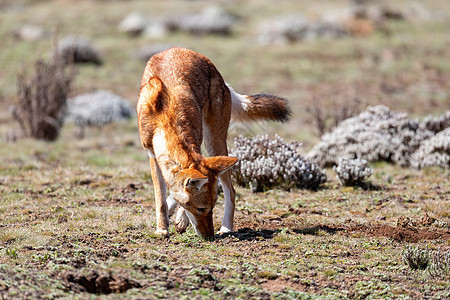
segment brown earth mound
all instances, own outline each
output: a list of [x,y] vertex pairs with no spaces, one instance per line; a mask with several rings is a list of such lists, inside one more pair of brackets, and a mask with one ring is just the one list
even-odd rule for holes
[[141,287],[141,284],[133,280],[121,275],[112,275],[108,273],[99,273],[93,269],[91,272],[86,275],[81,274],[68,271],[62,274],[62,278],[64,281],[67,288],[75,292],[86,292],[96,294],[102,294],[119,293],[127,291],[129,289],[137,287]]
[[361,233],[376,237],[387,237],[391,238],[395,241],[402,242],[410,242],[415,243],[424,240],[434,240],[438,239],[445,240],[450,240],[450,230],[446,229],[435,228],[427,227],[423,228],[411,227],[393,226],[381,224],[376,224],[368,226],[364,225],[356,225],[349,228],[345,230],[345,233]]

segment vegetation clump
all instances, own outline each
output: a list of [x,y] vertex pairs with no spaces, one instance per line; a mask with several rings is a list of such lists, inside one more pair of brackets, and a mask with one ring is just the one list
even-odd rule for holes
[[431,257],[430,253],[428,249],[421,249],[417,246],[407,246],[403,251],[402,255],[402,259],[411,269],[415,270],[419,269],[420,270],[424,270],[429,266],[431,261]]
[[40,59],[35,62],[34,69],[34,73],[30,76],[26,71],[22,71],[18,76],[17,86],[19,102],[12,109],[13,117],[20,125],[25,136],[51,141],[56,140],[63,123],[67,100],[75,74],[74,68],[66,65],[64,61],[58,57],[54,57],[47,61]]
[[365,183],[367,178],[373,174],[373,170],[368,166],[368,162],[364,159],[341,159],[338,164],[338,165],[333,167],[333,169],[336,173],[338,178],[344,186],[361,186]]
[[427,270],[430,275],[434,277],[450,277],[450,251],[432,250],[426,249],[422,249],[418,246],[407,246],[403,251],[402,255],[402,259],[411,269],[416,270]]
[[301,144],[295,141],[286,144],[277,134],[274,140],[269,139],[268,135],[251,138],[240,136],[235,138],[235,148],[232,149],[230,155],[238,158],[238,162],[232,169],[232,176],[239,185],[244,186],[249,186],[253,192],[257,192],[274,187],[280,187],[285,189],[289,189],[295,187],[300,188],[317,189],[320,184],[324,183],[327,179],[326,174],[321,171],[319,167],[302,156],[297,151]]
[[[450,112],[435,118],[428,118],[421,122],[409,119],[406,113],[393,112],[386,106],[381,105],[369,108],[357,116],[345,120],[331,132],[322,136],[321,140],[308,154],[312,161],[322,165],[336,165],[341,158],[365,159],[370,162],[375,161],[387,161],[395,163],[401,166],[414,166],[437,165],[441,167],[448,167],[448,161],[445,156],[449,154],[448,139],[445,143],[445,134],[437,136],[437,134],[450,126]],[[443,147],[439,147],[439,141],[435,150],[430,150],[431,153],[443,153],[443,159],[433,159],[433,155],[429,155],[430,160],[419,163],[412,163],[414,153],[427,141],[436,136],[439,140],[442,138]]]
[[450,168],[450,126],[444,130],[438,133],[433,137],[423,142],[418,150],[414,152],[411,158],[411,166],[415,168],[420,169],[430,166],[440,166],[444,168]]
[[435,251],[431,254],[431,258],[432,262],[428,269],[428,273],[429,272],[431,276],[438,277],[443,277],[450,278],[450,251]]

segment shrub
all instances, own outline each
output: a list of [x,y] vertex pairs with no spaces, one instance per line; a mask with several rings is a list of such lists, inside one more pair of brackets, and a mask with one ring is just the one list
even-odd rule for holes
[[[323,165],[336,165],[341,158],[363,158],[370,162],[383,160],[395,163],[402,166],[410,166],[412,158],[414,152],[418,150],[424,142],[435,136],[439,132],[450,126],[450,111],[442,116],[434,118],[428,118],[421,122],[407,118],[407,114],[395,112],[391,111],[388,107],[380,105],[381,106],[369,107],[359,115],[345,120],[338,125],[333,131],[322,136],[321,141],[307,154],[313,162]],[[446,136],[440,136],[445,139]]]
[[25,136],[52,141],[56,140],[59,134],[59,131],[63,124],[64,114],[67,99],[75,73],[74,67],[68,66],[58,57],[54,57],[48,61],[40,59],[35,62],[34,73],[29,77],[25,70],[19,73],[17,86],[19,102],[13,107],[12,112],[13,118],[18,121],[23,131]]
[[450,251],[422,249],[417,246],[407,246],[403,251],[402,255],[402,259],[411,269],[416,270],[427,270],[430,275],[434,277],[450,277]]
[[343,185],[348,186],[363,186],[367,178],[372,175],[373,171],[368,165],[366,160],[362,159],[341,159],[338,164],[338,165],[333,167],[333,170],[336,172],[337,176]]
[[418,150],[413,153],[411,157],[411,166],[415,168],[420,169],[429,166],[440,166],[444,168],[450,168],[450,127],[438,133],[433,137],[428,140],[423,142]]
[[450,251],[434,251],[431,255],[431,260],[432,262],[428,269],[428,271],[431,276],[438,277],[450,277]]
[[249,186],[253,192],[262,191],[269,188],[278,187],[289,189],[293,187],[315,189],[326,180],[326,176],[319,168],[316,164],[312,163],[299,154],[296,150],[301,146],[296,140],[286,144],[277,134],[274,140],[270,140],[266,135],[253,138],[249,138],[241,136],[235,138],[235,147],[230,151],[230,155],[238,158],[238,162],[232,169],[232,176],[237,183],[242,186]]
[[421,249],[417,246],[407,246],[403,251],[402,255],[402,259],[411,269],[415,270],[419,269],[421,270],[425,270],[429,265],[431,260],[431,256],[429,250],[427,249]]
[[326,109],[319,98],[315,98],[311,106],[307,108],[307,112],[310,113],[313,118],[314,124],[316,126],[319,136],[321,136],[332,129],[339,125],[343,121],[351,117],[358,115],[361,111],[361,102],[357,97],[351,100],[344,103],[334,103],[330,109]]

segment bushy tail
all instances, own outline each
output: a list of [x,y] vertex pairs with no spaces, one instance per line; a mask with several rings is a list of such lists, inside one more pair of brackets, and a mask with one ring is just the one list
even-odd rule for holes
[[236,92],[228,85],[231,94],[232,106],[232,117],[234,120],[241,121],[268,120],[287,122],[291,115],[291,111],[288,105],[287,100],[276,96],[264,94],[250,95],[241,95]]

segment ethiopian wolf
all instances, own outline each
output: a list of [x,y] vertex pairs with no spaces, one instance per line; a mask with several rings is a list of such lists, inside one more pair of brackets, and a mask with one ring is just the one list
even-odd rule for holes
[[[178,232],[184,232],[190,221],[198,234],[211,241],[214,236],[213,211],[217,198],[219,180],[223,189],[225,201],[225,210],[220,232],[233,231],[233,226],[235,203],[235,192],[228,169],[236,163],[237,158],[229,157],[226,140],[230,117],[240,121],[265,120],[287,121],[290,115],[286,99],[264,94],[248,96],[238,94],[225,83],[221,75],[209,59],[202,55],[187,49],[175,47],[156,54],[148,61],[142,78],[137,106],[139,132],[142,144],[150,156],[151,173],[154,186],[157,224],[156,234],[167,237],[169,233],[169,217],[178,206],[175,223]],[[204,157],[201,153],[201,145],[204,138],[205,147],[210,157]]]

